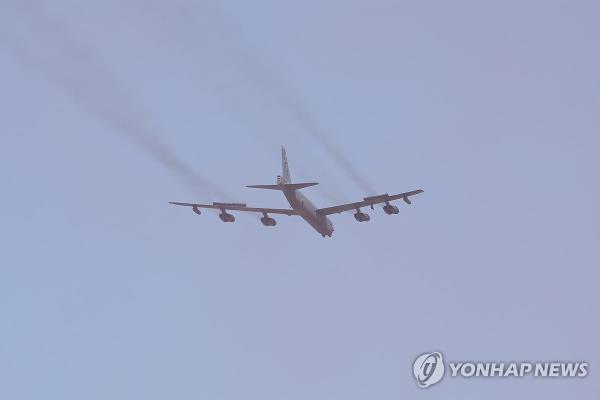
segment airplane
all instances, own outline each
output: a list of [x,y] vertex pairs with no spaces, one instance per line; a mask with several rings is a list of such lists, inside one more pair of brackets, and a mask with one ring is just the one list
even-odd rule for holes
[[265,226],[271,227],[277,224],[275,219],[268,214],[278,214],[290,216],[300,216],[315,230],[323,236],[331,237],[334,231],[334,225],[327,216],[332,214],[355,210],[354,218],[359,222],[365,222],[370,220],[369,214],[362,212],[360,208],[369,206],[374,210],[374,205],[384,203],[383,210],[387,215],[399,214],[399,210],[397,206],[390,204],[391,201],[401,199],[408,204],[412,204],[409,197],[422,193],[421,189],[393,195],[385,194],[366,197],[361,201],[324,208],[318,208],[299,190],[319,184],[315,182],[292,183],[290,175],[285,147],[281,146],[282,174],[277,176],[277,183],[273,185],[249,185],[248,188],[277,190],[282,191],[292,209],[248,207],[243,203],[233,203],[213,202],[213,204],[205,204],[174,202],[168,202],[173,205],[189,207],[197,214],[201,214],[200,208],[221,210],[219,216],[222,221],[231,223],[235,221],[235,216],[226,211],[240,211],[262,213],[261,223]]

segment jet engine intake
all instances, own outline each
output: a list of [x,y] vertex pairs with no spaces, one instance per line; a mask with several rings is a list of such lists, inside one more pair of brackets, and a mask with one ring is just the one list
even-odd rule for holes
[[235,220],[235,216],[226,212],[222,212],[219,214],[219,218],[224,222],[234,222]]
[[383,208],[384,212],[389,215],[396,214],[400,213],[399,212],[399,210],[397,206],[390,204],[386,204]]
[[359,222],[365,222],[370,220],[370,216],[366,213],[360,212],[362,211],[358,211],[354,214],[354,218]]
[[261,218],[261,223],[265,226],[276,226],[277,223],[275,219],[267,216]]

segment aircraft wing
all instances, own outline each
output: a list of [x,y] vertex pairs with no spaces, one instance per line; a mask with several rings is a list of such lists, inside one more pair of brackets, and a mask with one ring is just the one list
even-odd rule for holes
[[423,190],[419,189],[417,190],[393,195],[385,194],[376,196],[366,197],[362,201],[318,209],[317,213],[321,215],[328,215],[347,211],[356,210],[362,207],[371,206],[382,203],[386,203],[394,200],[403,199],[406,203],[411,204],[409,197],[423,192]]
[[293,215],[298,215],[297,212],[291,209],[266,208],[254,207],[247,207],[246,204],[238,203],[216,203],[211,204],[184,203],[180,202],[168,202],[173,205],[191,207],[198,214],[200,214],[199,208],[226,210],[236,211],[257,212],[262,213],[281,214],[290,216]]

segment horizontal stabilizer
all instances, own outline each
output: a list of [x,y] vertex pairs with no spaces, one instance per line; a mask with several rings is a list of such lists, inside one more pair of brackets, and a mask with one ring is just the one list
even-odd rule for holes
[[296,190],[312,186],[318,185],[318,182],[308,182],[306,183],[294,183],[284,184],[284,188],[287,189]]
[[249,185],[246,187],[250,188],[265,189],[278,190],[282,190],[282,186],[280,185]]
[[265,189],[276,190],[296,190],[316,185],[319,183],[317,182],[308,182],[306,183],[290,183],[286,184],[266,185],[252,185],[246,186],[249,188]]

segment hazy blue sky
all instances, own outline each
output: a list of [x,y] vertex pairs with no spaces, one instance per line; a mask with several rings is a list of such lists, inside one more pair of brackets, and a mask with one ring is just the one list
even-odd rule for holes
[[[591,398],[600,391],[600,324],[598,320],[600,248],[599,130],[600,126],[600,5],[594,1],[316,1],[286,2],[271,0],[207,2],[186,0],[0,1],[0,163],[2,224],[0,241],[0,399],[232,399]],[[376,208],[369,223],[358,224],[350,214],[331,216],[336,228],[333,239],[323,239],[300,219],[280,216],[277,228],[263,228],[255,216],[239,215],[236,224],[224,224],[210,211],[199,217],[189,210],[171,207],[166,201],[236,200],[259,206],[286,207],[282,194],[243,188],[248,184],[273,183],[280,172],[279,145],[286,144],[293,180],[318,180],[322,185],[304,190],[320,207],[369,195],[330,152],[342,153],[378,193],[424,189],[411,206],[400,203],[401,214],[391,217]],[[411,374],[414,357],[427,350],[441,350],[449,360],[589,360],[591,374],[585,379],[448,379],[426,390],[418,389]]]

